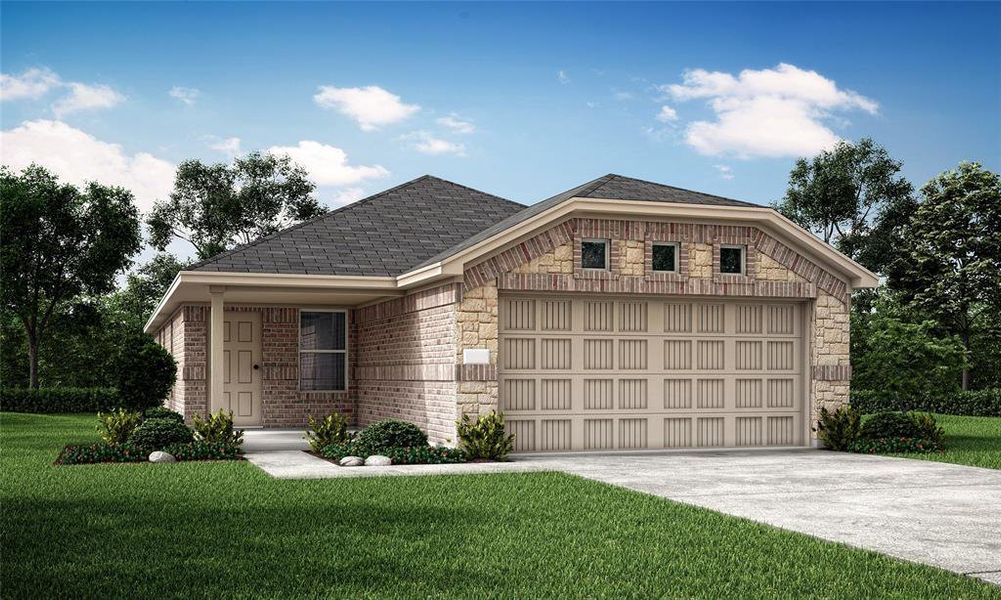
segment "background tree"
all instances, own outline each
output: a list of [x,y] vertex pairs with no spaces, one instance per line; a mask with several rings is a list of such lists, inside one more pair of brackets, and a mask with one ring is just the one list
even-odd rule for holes
[[38,350],[54,315],[70,301],[82,294],[100,295],[113,290],[116,275],[131,265],[131,257],[139,250],[141,242],[139,215],[131,193],[121,188],[91,183],[82,191],[72,185],[60,184],[56,177],[43,168],[33,165],[18,174],[5,167],[0,168],[0,268],[3,277],[0,292],[3,310],[17,316],[24,330],[27,349],[29,386],[38,388]]
[[177,274],[192,262],[186,260],[182,261],[171,253],[159,253],[148,262],[140,266],[127,276],[125,286],[109,298],[110,305],[135,328],[141,331],[146,322],[152,314],[160,300],[169,288]]
[[150,243],[162,252],[174,237],[188,241],[195,247],[199,259],[204,259],[236,245],[246,243],[294,224],[320,215],[325,211],[312,195],[315,185],[308,180],[306,171],[286,156],[254,153],[238,159],[231,165],[221,164],[208,165],[196,160],[183,161],[178,168],[173,191],[168,200],[156,203],[147,220],[150,230]]
[[912,185],[900,175],[901,163],[892,159],[884,148],[867,137],[855,143],[841,141],[833,149],[823,152],[811,159],[801,158],[795,162],[784,199],[775,205],[776,209],[796,223],[810,230],[848,256],[858,261],[871,270],[879,273],[885,267],[886,249],[892,249],[896,226],[907,219],[915,207]]
[[[888,271],[890,286],[899,291],[910,309],[933,318],[949,333],[959,336],[968,352],[976,337],[995,331],[1001,304],[1001,177],[976,163],[962,163],[954,170],[944,172],[922,187],[923,201],[902,232],[902,249]],[[964,368],[962,380],[963,390],[969,388],[969,370]]]

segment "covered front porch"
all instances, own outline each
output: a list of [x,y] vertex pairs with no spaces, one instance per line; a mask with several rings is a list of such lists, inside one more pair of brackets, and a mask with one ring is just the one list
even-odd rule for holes
[[394,278],[338,277],[181,272],[146,329],[176,358],[179,376],[167,404],[189,419],[222,409],[232,411],[235,423],[241,427],[302,428],[310,416],[321,417],[337,410],[358,426],[383,418],[401,418],[418,424],[436,441],[454,438],[456,358],[455,304],[460,293],[455,283],[418,292],[399,289]]

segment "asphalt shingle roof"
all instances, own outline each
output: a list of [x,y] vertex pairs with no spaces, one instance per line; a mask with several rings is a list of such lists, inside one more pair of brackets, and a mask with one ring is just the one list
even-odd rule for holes
[[404,273],[433,255],[459,243],[495,223],[525,208],[520,204],[432,176],[426,175],[419,178],[327,213],[319,217],[209,258],[192,266],[188,270],[202,271],[373,276],[390,276]]
[[376,276],[394,276],[441,260],[505,230],[573,197],[744,207],[754,207],[758,205],[613,174],[609,174],[526,207],[521,204],[427,175],[327,213],[314,219],[212,257],[188,268],[201,271]]

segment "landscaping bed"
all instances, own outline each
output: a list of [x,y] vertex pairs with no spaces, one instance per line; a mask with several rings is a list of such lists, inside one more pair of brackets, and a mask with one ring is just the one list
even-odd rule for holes
[[101,438],[101,442],[65,445],[55,460],[56,465],[70,465],[106,463],[174,462],[188,461],[242,460],[242,431],[234,428],[231,413],[220,411],[205,419],[196,416],[191,428],[185,425],[182,415],[163,407],[154,407],[142,413],[120,409],[97,415],[97,430]]
[[563,474],[543,473],[309,480],[274,480],[246,461],[180,463],[167,469],[130,465],[97,465],[87,468],[52,468],[52,455],[69,441],[97,441],[93,417],[1,414],[4,434],[0,442],[0,540],[5,558],[0,564],[5,597],[126,597],[547,598],[874,597],[917,598],[996,598],[999,589],[966,577]]

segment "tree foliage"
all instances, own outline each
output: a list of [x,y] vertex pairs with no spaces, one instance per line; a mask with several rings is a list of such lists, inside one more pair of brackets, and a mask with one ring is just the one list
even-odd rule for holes
[[[923,200],[906,227],[902,229],[901,251],[888,270],[890,286],[899,291],[909,309],[934,319],[949,333],[959,336],[968,350],[979,331],[995,330],[1001,305],[1001,177],[976,163],[962,163],[956,169],[945,172],[928,182],[921,190]],[[968,388],[968,375],[964,370],[963,387]]]
[[148,262],[140,266],[127,276],[125,286],[108,298],[114,310],[135,327],[141,329],[153,313],[160,300],[169,288],[177,274],[192,262],[185,260],[181,260],[169,253],[159,253]]
[[30,387],[38,388],[38,346],[45,339],[54,316],[72,300],[81,295],[101,295],[113,289],[116,276],[131,264],[131,257],[139,250],[141,242],[138,213],[131,193],[121,188],[89,183],[81,190],[74,186],[60,183],[55,176],[42,167],[31,165],[18,174],[5,167],[0,168],[0,267],[2,274],[0,293],[3,310],[17,316],[25,332]]
[[879,271],[884,267],[887,249],[893,250],[893,238],[898,226],[907,219],[914,208],[913,187],[900,173],[901,163],[891,158],[886,150],[867,137],[855,143],[843,141],[833,148],[810,159],[800,158],[792,169],[786,194],[776,207],[782,214],[811,231],[872,270]]
[[315,186],[307,177],[306,171],[286,156],[252,153],[245,157],[236,159],[233,164],[205,164],[198,160],[186,160],[179,165],[173,191],[168,200],[156,203],[147,220],[150,230],[150,243],[161,252],[175,238],[189,241],[195,248],[199,259],[204,259],[239,244],[245,244],[298,222],[318,216],[325,211],[313,195]]

